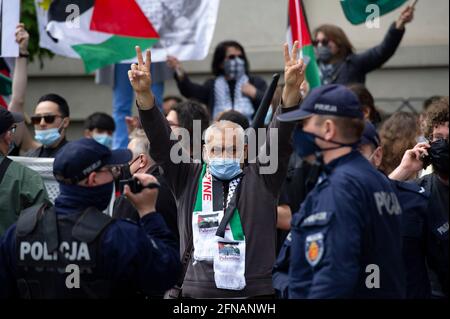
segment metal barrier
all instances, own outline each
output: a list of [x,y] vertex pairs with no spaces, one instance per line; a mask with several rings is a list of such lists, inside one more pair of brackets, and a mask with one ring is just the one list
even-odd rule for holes
[[[383,110],[389,112],[387,113],[392,113],[404,111],[408,111],[417,114],[421,113],[423,108],[423,102],[428,98],[420,98],[414,97],[416,98],[376,98],[375,101],[376,107]],[[392,105],[398,105],[394,111],[390,111],[393,109]],[[383,107],[382,104],[390,104],[390,107]]]
[[[39,158],[7,156],[13,161],[19,163],[37,172],[42,178],[48,194],[49,199],[54,205],[55,199],[60,195],[60,190],[59,185],[55,178],[53,174],[53,166],[54,158]],[[115,193],[113,189],[110,203],[108,207],[104,212],[112,217],[113,206],[115,197],[114,195]]]
[[40,158],[20,157],[16,157],[10,156],[9,158],[13,161],[21,164],[37,172],[42,178],[46,188],[50,200],[53,204],[60,192],[59,185],[53,175],[53,166],[54,158]]

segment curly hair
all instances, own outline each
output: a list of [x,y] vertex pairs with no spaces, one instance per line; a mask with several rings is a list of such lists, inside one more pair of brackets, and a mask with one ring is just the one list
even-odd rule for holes
[[424,135],[429,141],[433,141],[433,132],[436,127],[441,125],[445,125],[446,122],[449,122],[449,97],[443,97],[437,100],[436,100],[431,104],[427,110],[425,115],[426,121]]
[[401,162],[403,156],[406,151],[413,148],[416,144],[416,138],[420,135],[420,130],[417,116],[411,113],[403,112],[397,112],[384,122],[380,130],[380,136],[383,152],[383,158],[380,166],[380,170],[389,175]]

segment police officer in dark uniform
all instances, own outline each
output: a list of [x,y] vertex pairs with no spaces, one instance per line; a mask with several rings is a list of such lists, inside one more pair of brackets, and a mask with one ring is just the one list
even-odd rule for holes
[[147,295],[165,291],[174,285],[180,269],[178,246],[174,237],[168,230],[162,218],[155,210],[155,204],[158,192],[156,179],[150,175],[142,174],[134,175],[144,188],[139,192],[132,193],[129,186],[125,186],[125,193],[136,208],[140,216],[139,223],[122,220],[114,220],[102,213],[109,203],[112,195],[114,174],[118,165],[127,163],[131,158],[131,153],[127,150],[112,151],[92,139],[81,139],[65,145],[56,156],[53,169],[54,174],[60,185],[60,194],[55,203],[55,208],[48,205],[32,207],[23,211],[17,223],[10,228],[0,242],[0,298],[89,298],[130,297],[138,294]]
[[298,148],[303,150],[301,156],[315,154],[318,163],[323,164],[322,173],[314,188],[308,195],[292,222],[292,237],[289,276],[289,298],[405,298],[405,282],[401,249],[401,217],[402,211],[397,197],[391,185],[356,149],[364,128],[363,116],[357,96],[342,85],[329,85],[313,90],[303,102],[300,110],[287,113],[279,116],[280,121],[300,121],[301,131],[301,138],[297,139]]
[[[396,191],[403,213],[402,218],[403,254],[406,276],[406,291],[408,299],[425,299],[431,297],[431,290],[427,267],[427,255],[433,253],[433,249],[429,250],[425,244],[428,241],[425,237],[426,232],[427,216],[431,214],[428,209],[429,193],[425,188],[412,182],[406,182],[389,180]],[[380,166],[383,155],[380,139],[375,127],[369,122],[366,123],[359,149],[363,156],[367,158],[372,165],[377,168]]]

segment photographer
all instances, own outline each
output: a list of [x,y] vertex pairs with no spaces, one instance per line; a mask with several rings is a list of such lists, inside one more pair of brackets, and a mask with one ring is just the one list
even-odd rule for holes
[[[177,209],[175,200],[169,186],[162,175],[158,166],[149,155],[150,151],[150,143],[146,136],[144,131],[140,129],[136,129],[130,136],[130,141],[127,148],[133,153],[133,159],[128,165],[129,169],[129,173],[123,174],[120,179],[127,178],[132,175],[138,173],[144,173],[153,175],[157,179],[160,186],[158,198],[156,202],[156,209],[163,217],[169,230],[175,235],[178,242],[179,236],[177,222]],[[123,193],[114,201],[113,218],[127,218],[135,221],[139,221],[139,214],[127,197]],[[119,180],[119,189],[121,189],[120,184]]]
[[[57,153],[52,171],[60,184],[61,193],[56,200],[54,208],[44,205],[34,206],[23,211],[17,223],[10,228],[0,243],[0,299],[18,297],[30,299],[133,297],[137,292],[147,295],[163,292],[174,284],[180,267],[177,243],[167,228],[160,214],[155,211],[155,203],[158,195],[156,179],[152,175],[140,174],[133,175],[144,189],[133,192],[129,185],[125,186],[125,194],[135,207],[140,217],[139,223],[122,220],[115,220],[101,213],[108,205],[112,193],[114,176],[118,172],[117,165],[123,165],[132,158],[128,150],[111,151],[92,139],[82,139],[69,143]],[[68,264],[78,266],[79,286],[71,289],[67,284],[70,273],[66,273]]]
[[449,218],[449,98],[445,97],[432,103],[425,115],[426,121],[425,136],[431,143],[419,143],[411,150],[406,151],[400,165],[391,173],[390,178],[396,180],[404,180],[431,164],[434,172],[415,181],[420,186],[430,193],[428,212],[420,222],[424,225],[419,229],[425,247],[429,269],[429,275],[432,287],[432,296],[437,297],[448,296],[449,283],[448,279],[449,269],[449,242],[448,238],[449,228],[448,222]]

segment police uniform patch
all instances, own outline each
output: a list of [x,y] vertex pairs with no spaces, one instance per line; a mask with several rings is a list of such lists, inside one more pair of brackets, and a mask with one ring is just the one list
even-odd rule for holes
[[301,225],[301,227],[317,226],[326,225],[330,220],[333,212],[329,212],[323,211],[324,212],[320,212],[310,215],[304,219]]
[[309,264],[313,267],[317,265],[319,263],[323,256],[324,252],[324,237],[322,233],[315,233],[317,234],[310,235],[306,237],[305,244],[305,257]]

